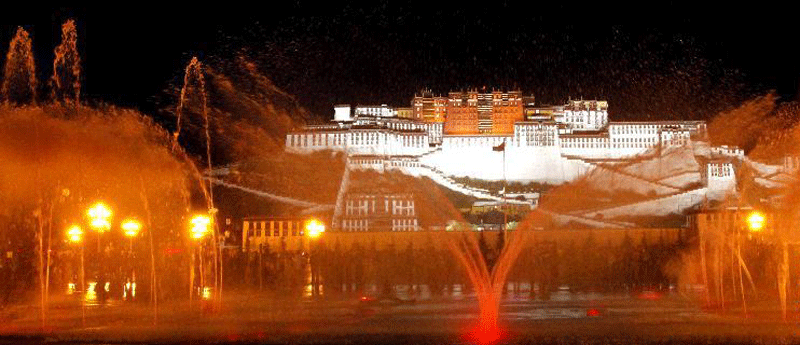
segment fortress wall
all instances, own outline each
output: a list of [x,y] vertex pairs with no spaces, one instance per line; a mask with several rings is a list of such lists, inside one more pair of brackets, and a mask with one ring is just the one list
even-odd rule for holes
[[[398,232],[387,231],[383,232],[326,232],[316,241],[315,246],[325,246],[331,249],[352,250],[356,245],[365,250],[385,250],[391,248],[400,251],[405,250],[410,246],[417,250],[432,248],[447,250],[449,244],[457,240],[454,236],[473,236],[477,239],[482,234],[478,232],[444,231],[412,231]],[[585,242],[589,236],[593,236],[595,242],[599,245],[620,245],[626,236],[631,239],[633,245],[637,245],[643,241],[652,244],[662,240],[667,243],[676,242],[686,237],[687,229],[673,228],[642,228],[620,229],[598,228],[600,229],[572,229],[530,230],[522,232],[508,231],[509,240],[514,236],[526,236],[525,248],[529,248],[544,243],[555,243],[559,246],[573,244],[580,245]],[[290,251],[309,251],[309,243],[307,239],[290,237],[267,237],[265,243],[271,252]],[[487,243],[491,246],[495,246],[501,232],[491,231],[484,231],[483,235]]]
[[[562,157],[558,147],[553,146],[545,147],[519,147],[506,145],[505,160],[506,170],[505,174],[508,181],[532,181],[552,183],[559,183],[570,181],[587,172],[591,165],[577,159],[570,159]],[[503,179],[503,152],[494,151],[491,145],[475,145],[473,146],[449,146],[420,158],[422,163],[435,168],[450,176],[467,176],[471,178],[498,181]]]
[[643,215],[662,216],[681,213],[686,209],[694,206],[702,202],[707,192],[707,188],[700,188],[694,190],[661,198],[649,200],[637,203],[587,213],[582,216],[593,218],[601,215],[604,219],[622,216],[634,216]]

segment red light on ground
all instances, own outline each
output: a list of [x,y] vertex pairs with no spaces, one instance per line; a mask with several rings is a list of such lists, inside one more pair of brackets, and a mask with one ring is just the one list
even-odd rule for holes
[[650,300],[658,300],[662,297],[661,293],[654,291],[643,291],[645,292],[640,293],[638,297],[639,299]]
[[587,310],[587,316],[590,317],[595,317],[600,316],[600,311],[597,309],[592,308]]
[[165,253],[170,255],[174,254],[177,254],[182,252],[182,249],[178,248],[166,248],[165,251]]
[[468,335],[468,341],[472,343],[483,345],[495,344],[502,340],[504,335],[500,328],[496,327],[483,327],[479,325],[471,331]]

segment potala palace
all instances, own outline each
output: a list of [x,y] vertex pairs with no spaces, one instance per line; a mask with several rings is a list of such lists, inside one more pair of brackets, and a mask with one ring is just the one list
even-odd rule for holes
[[[652,195],[654,203],[669,202],[684,209],[707,199],[719,199],[736,190],[736,167],[745,161],[763,174],[755,180],[760,184],[781,183],[780,176],[792,169],[792,159],[785,160],[784,166],[772,166],[749,161],[740,148],[724,146],[716,147],[708,145],[705,121],[612,122],[608,118],[608,102],[600,100],[570,100],[567,104],[556,106],[537,106],[531,97],[523,97],[521,92],[451,92],[446,98],[424,91],[414,97],[409,108],[394,108],[386,105],[364,106],[336,105],[332,123],[307,126],[301,130],[287,134],[285,147],[288,152],[307,153],[322,150],[341,151],[347,153],[349,169],[398,170],[411,176],[427,176],[447,188],[485,200],[501,200],[501,196],[482,189],[457,183],[453,178],[464,177],[493,181],[499,180],[560,184],[582,177],[594,180],[597,189],[627,189],[643,195]],[[615,214],[638,213],[624,208],[610,211]],[[655,200],[668,197],[676,200]]]
[[523,197],[505,195],[465,183],[460,177],[489,181],[532,182],[559,184],[582,179],[594,190],[611,192],[630,191],[638,198],[600,200],[596,205],[552,212],[561,223],[575,222],[594,227],[631,227],[625,217],[681,214],[711,200],[723,200],[737,192],[737,170],[746,165],[753,173],[750,177],[755,184],[773,192],[764,202],[779,202],[781,188],[794,180],[800,161],[799,157],[785,157],[780,165],[753,161],[739,148],[709,145],[705,121],[611,122],[608,118],[608,102],[600,100],[572,100],[559,106],[540,106],[520,92],[452,92],[445,96],[435,96],[428,90],[414,96],[409,107],[335,105],[333,119],[329,124],[311,125],[287,134],[285,147],[288,152],[301,154],[329,150],[346,153],[347,163],[334,213],[334,224],[346,224],[348,205],[363,206],[364,202],[347,198],[349,170],[399,171],[406,175],[428,177],[441,186],[488,202],[521,203],[536,207],[539,193],[530,193]]

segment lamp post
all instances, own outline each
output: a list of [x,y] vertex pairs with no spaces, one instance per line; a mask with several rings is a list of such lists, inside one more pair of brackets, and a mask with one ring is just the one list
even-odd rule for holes
[[[194,216],[190,220],[191,227],[190,230],[190,238],[194,241],[200,244],[201,253],[200,256],[200,274],[201,286],[203,286],[202,246],[201,240],[209,233],[209,226],[211,223],[211,218],[207,215],[199,214]],[[189,302],[191,308],[194,292],[195,272],[194,274],[195,266],[195,250],[194,246],[191,250],[190,288]]]
[[80,269],[81,291],[81,295],[82,321],[82,325],[85,326],[85,314],[86,310],[85,305],[85,282],[84,259],[84,251],[83,236],[83,232],[80,226],[76,225],[72,225],[67,231],[68,238],[71,243],[76,244],[80,244]]
[[309,262],[311,273],[312,294],[315,296],[319,296],[319,274],[317,265],[315,261],[316,259],[314,254],[316,247],[313,243],[325,232],[325,225],[321,222],[315,219],[307,220],[305,227],[305,234],[310,239],[309,246]]
[[135,266],[133,262],[134,256],[132,246],[133,238],[138,236],[142,227],[141,223],[135,219],[130,218],[125,220],[121,223],[121,227],[123,230],[125,236],[128,237],[129,241],[128,262],[130,266],[129,271],[131,274],[130,280],[126,283],[125,287],[126,293],[132,301],[134,297],[136,280],[135,273]]
[[98,233],[98,255],[97,259],[98,269],[98,278],[95,287],[100,289],[101,302],[105,300],[106,293],[104,281],[103,272],[101,261],[104,257],[101,244],[101,234],[110,230],[111,226],[110,220],[112,216],[112,212],[109,206],[101,201],[92,205],[87,211],[90,223],[90,227]]
[[[769,236],[775,244],[779,245],[781,251],[779,254],[777,276],[778,294],[783,320],[786,321],[788,309],[787,303],[789,279],[789,241],[787,231],[787,224],[783,224],[782,219],[775,219],[775,221],[771,221],[771,225],[769,229]],[[759,212],[755,211],[750,213],[747,219],[751,232],[759,232],[765,225],[766,221],[766,217]]]
[[[738,257],[740,261],[739,266],[739,282],[742,300],[743,310],[744,317],[747,317],[747,306],[743,281],[742,272],[743,259],[741,250],[742,242],[740,227],[735,227],[739,235],[736,238],[736,248]],[[766,219],[762,213],[757,211],[751,211],[747,216],[745,220],[746,221],[748,230],[750,234],[761,232],[765,227]]]
[[132,250],[132,241],[134,237],[138,236],[142,226],[141,223],[134,219],[126,219],[121,223],[121,227],[124,231],[124,235],[130,239],[129,250],[133,251]]
[[[789,260],[788,241],[787,234],[785,229],[786,225],[776,220],[773,223],[769,230],[770,237],[776,244],[780,245],[781,252],[778,261],[777,280],[779,301],[784,322],[787,317],[788,308],[787,304],[789,276]],[[754,211],[748,215],[747,220],[748,226],[751,233],[757,233],[761,231],[765,228],[767,221],[766,217],[762,212]]]

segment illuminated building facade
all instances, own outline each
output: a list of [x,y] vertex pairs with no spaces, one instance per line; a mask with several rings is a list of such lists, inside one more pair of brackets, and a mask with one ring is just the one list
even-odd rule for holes
[[444,124],[444,133],[451,134],[475,134],[479,133],[478,118],[478,92],[470,91],[472,92],[452,92],[448,95],[447,112],[447,118]]
[[307,240],[304,235],[304,220],[299,218],[263,217],[248,217],[243,219],[242,228],[242,251],[246,252],[257,251],[262,247],[279,248],[283,247],[300,248],[307,247]]
[[412,119],[420,121],[442,123],[445,121],[447,102],[447,97],[434,95],[430,89],[424,89],[419,94],[415,94],[411,102],[412,110]]
[[413,111],[411,107],[399,107],[397,108],[396,109],[396,114],[398,118],[409,119],[410,119],[414,118]]
[[341,231],[352,232],[381,231],[418,231],[419,227],[413,194],[409,193],[348,193],[344,199],[344,213],[339,222]]
[[[435,96],[429,89],[413,97],[410,118],[399,116],[399,112],[387,106],[363,107],[352,116],[348,105],[335,106],[334,120],[331,124],[309,126],[286,135],[286,151],[301,153],[324,150],[346,151],[353,161],[377,162],[369,165],[380,169],[401,168],[412,174],[440,178],[444,184],[448,176],[463,176],[486,180],[535,181],[551,183],[570,181],[591,170],[595,160],[618,160],[639,155],[654,154],[660,150],[690,145],[695,139],[704,140],[707,125],[702,121],[608,122],[608,102],[601,100],[573,100],[558,106],[537,106],[532,96],[523,97],[520,91],[481,93],[477,91],[452,92],[446,97]],[[504,149],[502,153],[495,149],[501,145]]]
[[[489,128],[488,133],[499,134],[508,134],[513,133],[515,123],[524,119],[523,108],[522,95],[520,91],[501,92],[497,91],[491,93],[491,101],[492,105],[491,116],[491,125]],[[482,133],[487,133],[486,128],[479,128]]]
[[523,104],[522,96],[520,91],[511,91],[507,92],[495,91],[488,93],[480,93],[474,90],[465,92],[449,92],[444,129],[445,134],[506,134],[513,133],[515,123],[524,119]]
[[385,104],[380,105],[359,105],[355,107],[355,116],[389,117],[393,117],[397,116],[395,109]]

